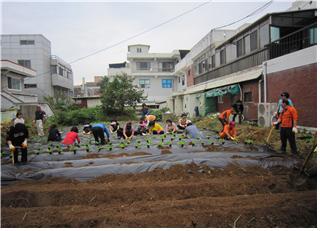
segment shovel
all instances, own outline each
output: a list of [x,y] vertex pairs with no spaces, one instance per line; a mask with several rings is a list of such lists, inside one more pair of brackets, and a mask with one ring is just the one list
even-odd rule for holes
[[303,164],[300,169],[298,174],[295,177],[294,174],[291,178],[295,186],[299,186],[303,185],[306,181],[307,180],[306,177],[303,176],[303,174],[308,175],[304,172],[307,165],[307,164],[311,158],[313,153],[314,153],[317,147],[317,132],[314,137],[313,145],[311,150],[305,158]]

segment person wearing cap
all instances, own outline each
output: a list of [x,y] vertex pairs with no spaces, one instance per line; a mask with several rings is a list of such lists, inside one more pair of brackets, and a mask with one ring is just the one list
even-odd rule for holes
[[[110,134],[108,129],[104,123],[100,123],[96,124],[87,126],[89,125],[87,125],[85,126],[84,131],[85,133],[90,134],[91,131],[93,135],[96,142],[97,143],[99,143],[103,145],[109,142],[110,140],[109,141]],[[108,137],[106,138],[105,139],[105,134]]]
[[[278,102],[277,110],[274,114],[274,117],[276,120],[279,119],[281,112],[282,114],[283,109],[282,104],[283,100],[288,100],[289,104],[289,106],[293,106],[292,100],[288,98],[290,97],[290,96],[288,92],[282,92],[280,96],[280,98]],[[276,124],[275,127],[277,129],[279,129],[280,124]]]
[[236,132],[235,123],[236,122],[232,121],[230,123],[225,125],[223,129],[224,130],[219,133],[220,137],[220,138],[224,139],[228,139],[235,140],[236,138]]
[[278,120],[272,124],[276,125],[280,123],[280,129],[281,149],[282,153],[286,152],[287,141],[288,139],[290,145],[292,154],[296,155],[298,154],[297,149],[295,137],[295,133],[299,132],[298,131],[297,126],[298,115],[297,111],[294,107],[289,105],[290,104],[288,100],[283,98],[282,103],[282,107],[283,109],[280,115]]
[[222,127],[221,131],[225,130],[224,129],[224,126],[229,124],[230,120],[229,122],[230,115],[235,115],[236,113],[235,109],[233,108],[234,107],[230,108],[226,110],[219,114],[218,118],[222,125]]
[[150,122],[155,122],[156,120],[156,116],[155,115],[147,114],[149,115],[145,115],[145,119],[147,122],[147,126],[148,126]]

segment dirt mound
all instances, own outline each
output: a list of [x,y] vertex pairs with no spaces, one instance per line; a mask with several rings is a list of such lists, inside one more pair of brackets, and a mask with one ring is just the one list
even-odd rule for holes
[[292,171],[284,168],[276,168],[269,170],[256,167],[241,168],[236,166],[229,166],[224,169],[210,169],[206,166],[192,164],[187,166],[177,165],[167,170],[159,169],[138,174],[114,175],[106,175],[87,182],[82,182],[60,179],[53,179],[36,182],[24,182],[2,188],[2,211],[1,218],[3,227],[234,227],[316,227],[316,181],[308,179],[305,183],[297,188],[290,182]]

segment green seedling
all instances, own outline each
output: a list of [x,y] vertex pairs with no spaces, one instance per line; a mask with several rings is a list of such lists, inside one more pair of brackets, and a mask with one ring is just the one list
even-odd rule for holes
[[141,144],[141,140],[137,140],[136,142],[137,144]]
[[58,154],[61,154],[62,150],[61,146],[59,145],[56,146],[56,147]]
[[243,142],[246,144],[251,145],[254,143],[253,140],[249,139],[247,139]]
[[48,152],[51,156],[52,154],[52,147],[50,146],[48,146]]
[[86,152],[90,152],[89,144],[87,144],[85,145],[86,149]]
[[196,144],[192,141],[190,141],[189,143],[193,148],[195,145]]
[[162,141],[160,142],[159,142],[157,146],[159,147],[157,148],[163,148],[163,141]]
[[210,138],[210,136],[207,136],[208,141]]
[[147,148],[150,148],[150,144],[147,144]]
[[122,150],[123,149],[126,147],[126,144],[122,142],[119,144],[119,146]]
[[185,144],[185,141],[181,141],[177,143],[181,146],[179,147],[182,147],[183,148]]

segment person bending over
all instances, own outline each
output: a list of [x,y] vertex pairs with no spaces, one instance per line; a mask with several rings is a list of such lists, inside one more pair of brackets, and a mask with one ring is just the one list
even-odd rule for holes
[[165,132],[168,133],[175,133],[177,132],[177,128],[176,124],[170,119],[167,119],[166,122]]
[[112,120],[109,126],[109,130],[111,134],[116,133],[117,135],[117,137],[118,139],[125,138],[123,135],[123,128],[121,128],[119,122],[118,124],[117,120]]
[[133,138],[135,131],[134,133],[134,129],[133,126],[132,121],[130,121],[126,123],[123,130],[123,136],[124,136],[126,140],[131,140]]
[[54,124],[50,126],[49,129],[48,134],[49,132],[48,137],[48,141],[56,141],[60,142],[62,140],[61,135],[61,134],[58,129],[56,124]]
[[76,144],[76,140],[77,141],[79,145],[80,144],[80,140],[78,135],[78,131],[79,132],[77,127],[72,127],[69,133],[68,131],[63,141],[62,140],[62,144],[67,146],[71,145]]
[[7,143],[9,146],[10,151],[13,152],[14,164],[19,163],[18,158],[18,149],[22,150],[21,151],[21,162],[26,164],[27,160],[27,155],[28,151],[27,148],[28,130],[24,124],[22,123],[18,123],[13,126],[11,126],[7,135]]
[[225,125],[223,131],[219,132],[220,138],[224,139],[228,139],[235,140],[236,138],[236,132],[235,123],[236,122],[232,121],[230,123]]
[[149,128],[149,134],[153,134],[157,135],[160,134],[164,134],[164,131],[160,124],[153,121],[151,121],[148,126]]
[[[87,134],[88,133],[92,132],[93,135],[96,143],[99,144],[103,145],[109,142],[109,138],[110,136],[109,131],[105,124],[101,123],[97,123],[99,124],[90,125],[84,128],[84,130]],[[108,138],[105,138],[105,134],[106,136]]]

